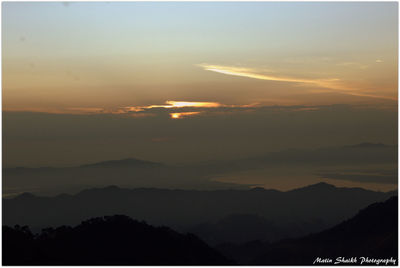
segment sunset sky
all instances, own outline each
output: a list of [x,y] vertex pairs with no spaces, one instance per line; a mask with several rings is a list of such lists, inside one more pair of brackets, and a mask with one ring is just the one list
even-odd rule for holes
[[66,166],[127,157],[174,163],[228,159],[293,148],[314,148],[372,142],[397,145],[398,18],[396,2],[312,2],[308,3],[292,2],[177,2],[173,3],[127,2],[3,2],[2,7],[3,133],[4,141],[3,165],[8,166]]
[[218,102],[225,105],[247,105],[256,103],[260,105],[314,105],[340,103],[356,104],[361,103],[373,104],[397,101],[397,3],[189,3],[61,3],[7,3],[3,4],[3,109],[7,111],[34,111],[72,113],[95,113],[105,110],[115,111],[123,107],[142,105],[160,105],[169,100],[184,101]]

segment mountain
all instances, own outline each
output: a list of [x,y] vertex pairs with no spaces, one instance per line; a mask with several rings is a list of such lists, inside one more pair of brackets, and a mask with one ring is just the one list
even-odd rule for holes
[[257,240],[263,241],[274,242],[283,238],[296,237],[306,234],[316,230],[321,230],[327,227],[325,223],[321,220],[314,220],[304,221],[304,220],[284,222],[268,220],[266,217],[254,214],[231,214],[215,222],[210,222],[196,225],[193,227],[186,230],[195,234],[210,245],[215,246],[224,243],[244,243]]
[[139,159],[132,158],[128,158],[126,159],[116,160],[112,160],[95,163],[91,164],[82,165],[79,167],[104,167],[108,168],[113,167],[152,167],[163,166],[161,165],[163,164],[154,162],[141,160]]
[[192,234],[183,235],[165,227],[154,227],[142,222],[135,221],[128,217],[120,215],[115,216],[94,218],[83,222],[76,227],[62,226],[55,229],[46,227],[39,235],[33,235],[27,227],[19,227],[11,228],[3,225],[3,265],[210,265],[222,265],[233,264],[231,262]]
[[[33,235],[27,226],[3,227],[3,265],[10,265],[225,265],[234,264],[233,259],[240,265],[312,265],[319,257],[321,261],[331,260],[331,264],[337,260],[356,260],[358,265],[363,259],[376,260],[391,260],[390,264],[395,265],[398,257],[398,197],[392,197],[384,202],[377,202],[361,210],[354,216],[333,227],[321,232],[312,234],[296,239],[287,239],[273,243],[263,242],[258,240],[240,244],[228,243],[221,244],[216,247],[217,251],[208,246],[194,235],[190,234],[185,235],[178,233],[167,227],[154,227],[121,215],[92,218],[74,227],[62,226],[55,229],[51,228],[44,228],[38,235]],[[244,226],[242,231],[246,233],[248,226]],[[375,265],[376,261],[366,264]]]
[[373,164],[371,165],[384,164],[396,164],[398,147],[397,145],[387,145],[378,143],[361,143],[359,144],[333,147],[323,147],[315,149],[290,149],[277,152],[273,152],[249,158],[248,157],[246,162],[250,165],[268,165],[272,164],[277,165],[283,164],[300,165],[325,165],[329,166],[342,165],[348,166]]
[[[44,195],[53,195],[61,193],[76,193],[83,189],[91,187],[102,187],[112,184],[124,187],[137,187],[155,188],[212,190],[221,189],[248,189],[253,186],[261,186],[259,185],[230,183],[217,181],[220,176],[234,176],[240,173],[257,171],[265,180],[265,185],[271,180],[289,177],[313,177],[361,182],[395,184],[397,183],[397,156],[398,146],[370,143],[363,143],[349,146],[324,147],[315,149],[291,149],[275,152],[264,153],[256,156],[224,161],[214,161],[177,165],[170,165],[131,158],[119,160],[114,160],[72,167],[58,168],[54,167],[34,168],[3,168],[3,194],[10,196],[25,192],[33,192]],[[289,170],[291,171],[290,175],[284,175]]]
[[390,146],[391,145],[386,145],[382,143],[373,143],[363,142],[358,144],[345,146],[345,147],[354,148],[389,148]]
[[[225,241],[236,241],[245,242],[237,226],[244,223],[254,229],[254,233],[258,235],[264,232],[263,239],[274,241],[282,238],[306,235],[311,232],[317,232],[334,225],[356,214],[358,210],[372,203],[385,200],[396,193],[391,192],[387,193],[371,191],[358,188],[340,188],[326,184],[317,184],[285,192],[274,190],[259,189],[251,190],[217,190],[211,191],[189,190],[151,189],[146,188],[126,189],[113,186],[102,188],[88,189],[73,195],[64,194],[53,197],[36,196],[31,194],[25,194],[9,199],[3,199],[3,223],[12,226],[16,224],[28,225],[35,229],[39,229],[47,226],[74,225],[87,218],[98,217],[104,215],[121,214],[145,221],[153,225],[167,225],[179,231],[191,231],[210,243],[221,243],[223,237]],[[255,237],[249,231],[247,239],[251,240]],[[233,215],[243,215],[240,217],[230,217]]]
[[254,240],[274,241],[278,238],[286,237],[288,231],[272,222],[261,216],[252,214],[233,214],[219,220],[215,223],[206,223],[197,225],[187,231],[194,233],[200,237],[206,242],[211,245],[217,245],[226,242],[242,243]]
[[237,264],[242,265],[249,265],[253,263],[255,258],[262,255],[265,252],[271,247],[271,243],[263,241],[257,240],[250,241],[243,243],[237,243],[227,242],[219,244],[213,247],[225,256],[231,259],[236,261]]
[[33,192],[46,195],[53,195],[66,192],[71,193],[76,193],[86,188],[93,187],[104,187],[111,184],[118,185],[124,187],[152,187],[190,189],[206,189],[235,188],[241,189],[249,187],[245,185],[238,185],[213,181],[200,174],[196,174],[193,169],[177,166],[167,165],[160,163],[131,158],[126,159],[106,161],[74,167],[55,168],[51,167],[35,168],[26,168],[22,167],[14,168],[7,168],[3,169],[3,195],[14,196],[19,193],[24,192]]
[[233,258],[241,264],[272,265],[312,265],[318,256],[322,259],[330,259],[334,261],[339,257],[347,259],[354,257],[358,258],[359,263],[362,257],[367,257],[371,259],[393,258],[397,260],[398,252],[398,197],[391,197],[387,201],[383,202],[374,203],[363,209],[354,216],[333,227],[321,232],[308,235],[304,237],[295,239],[287,239],[271,244],[258,241],[249,242],[245,244],[239,244],[227,243],[217,246],[217,249],[228,257]]

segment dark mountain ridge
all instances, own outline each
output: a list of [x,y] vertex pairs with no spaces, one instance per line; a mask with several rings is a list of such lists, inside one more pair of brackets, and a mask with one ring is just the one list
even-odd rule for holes
[[253,264],[273,264],[277,265],[304,264],[312,264],[318,256],[323,259],[328,258],[334,260],[338,257],[348,258],[355,257],[368,257],[372,259],[393,258],[397,261],[398,253],[398,197],[392,197],[384,202],[374,203],[358,212],[355,216],[327,230],[298,239],[291,239],[282,241],[268,246],[268,249],[253,260]]
[[[114,186],[103,188],[88,189],[74,195],[60,195],[53,197],[41,197],[30,194],[25,194],[9,199],[3,199],[3,223],[12,226],[16,224],[28,225],[35,229],[65,224],[74,225],[86,218],[97,217],[102,215],[121,214],[148,222],[153,225],[167,225],[179,231],[192,231],[199,235],[208,242],[213,244],[223,242],[217,239],[219,229],[236,225],[231,221],[222,221],[234,215],[254,215],[245,218],[246,225],[259,227],[254,233],[264,233],[264,239],[273,241],[287,237],[299,236],[323,230],[352,216],[361,208],[374,202],[386,200],[394,193],[375,192],[358,188],[340,188],[325,184],[317,184],[286,192],[262,189],[250,190],[215,190],[211,191],[158,189],[152,188],[125,189]],[[251,240],[255,236],[243,237],[236,235],[230,237],[229,241],[242,241]],[[267,227],[277,225],[277,229]]]
[[[33,235],[27,226],[11,228],[3,225],[3,264],[8,265],[222,265],[235,264],[228,259],[235,259],[239,265],[300,265],[323,264],[331,265],[340,258],[342,260],[353,258],[357,265],[367,257],[371,260],[389,260],[388,265],[397,265],[398,249],[398,197],[392,197],[384,202],[374,203],[361,210],[354,216],[331,228],[296,239],[287,239],[272,243],[257,241],[253,241],[240,244],[225,243],[216,247],[223,255],[212,249],[194,235],[190,234],[182,235],[167,227],[154,227],[121,215],[93,218],[83,222],[76,227],[62,226],[55,229],[51,228],[44,228],[40,234]],[[252,226],[243,226],[243,232],[247,231]],[[317,261],[322,260],[331,260],[330,264]],[[366,265],[376,265],[375,261]]]
[[180,234],[167,227],[154,227],[143,222],[139,222],[122,215],[89,219],[74,227],[62,226],[55,229],[51,228],[43,229],[39,235],[33,235],[27,227],[19,227],[11,228],[3,225],[3,265],[207,265],[212,264],[216,265],[231,264],[231,262],[192,234]]
[[127,158],[125,159],[104,161],[91,164],[87,164],[79,166],[79,167],[83,168],[92,167],[150,167],[163,166],[163,164],[155,162],[148,161],[132,158]]

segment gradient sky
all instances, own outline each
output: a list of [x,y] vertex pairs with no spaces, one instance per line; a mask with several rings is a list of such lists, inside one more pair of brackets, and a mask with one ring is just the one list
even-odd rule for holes
[[163,104],[166,100],[217,102],[224,104],[247,105],[256,103],[272,105],[355,103],[366,103],[373,104],[397,100],[397,3],[270,3],[266,2],[244,3],[143,3],[66,3],[4,2],[3,9],[3,110],[15,110],[56,112],[96,112],[102,109],[116,110],[122,107]]
[[127,2],[2,2],[3,135],[3,164],[8,167],[23,166],[68,166],[129,157],[172,163],[234,159],[275,151],[297,148],[314,148],[349,145],[365,142],[397,144],[398,2],[308,2],[177,2],[173,3]]

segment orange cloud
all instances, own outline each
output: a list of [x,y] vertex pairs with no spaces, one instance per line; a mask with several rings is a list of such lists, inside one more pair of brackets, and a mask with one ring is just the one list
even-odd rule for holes
[[[144,117],[155,116],[156,114],[151,112],[152,109],[162,108],[163,109],[171,109],[176,112],[170,113],[171,118],[176,119],[198,114],[205,111],[203,109],[210,109],[222,107],[229,108],[244,108],[255,107],[259,105],[258,103],[241,105],[230,105],[222,104],[218,102],[205,102],[183,101],[166,101],[165,104],[157,105],[137,106],[133,106],[110,108],[86,107],[74,107],[55,109],[31,109],[27,108],[23,109],[4,109],[4,111],[21,111],[40,112],[58,114],[113,114],[126,115],[132,117]],[[201,109],[201,111],[197,111],[191,112],[187,111],[183,112],[178,112],[181,108],[186,108]]]
[[160,108],[167,108],[165,109],[174,108],[194,107],[213,108],[222,106],[224,106],[219,103],[215,102],[197,102],[177,101],[166,101],[164,105],[157,105],[141,106],[137,106],[123,107],[128,111],[137,112],[147,110],[145,109]]
[[177,113],[170,113],[170,117],[173,119],[180,119],[184,117],[196,115],[202,113],[200,112],[179,112]]
[[398,99],[385,96],[381,96],[364,92],[361,91],[355,88],[346,86],[341,80],[337,78],[315,79],[306,79],[293,77],[273,75],[261,74],[263,70],[259,70],[250,68],[246,68],[230,66],[217,65],[201,64],[196,65],[201,67],[205,70],[219,73],[227,75],[237,76],[250,78],[255,79],[273,81],[289,82],[303,84],[311,85],[324,88],[328,90],[345,94],[349,95],[384,99],[396,100]]
[[303,83],[315,84],[320,85],[329,82],[340,81],[336,78],[322,79],[306,79],[290,77],[280,76],[275,76],[256,73],[259,72],[255,69],[247,68],[241,68],[229,66],[215,65],[200,64],[199,66],[203,68],[208,71],[211,71],[228,75],[238,76],[251,78],[264,80],[288,82]]
[[216,102],[199,102],[179,101],[166,101],[165,104],[161,105],[136,106],[121,107],[120,112],[126,111],[124,112],[139,112],[155,108],[175,109],[178,108],[208,108],[229,107],[254,107],[258,105],[258,103],[242,105],[227,105]]

